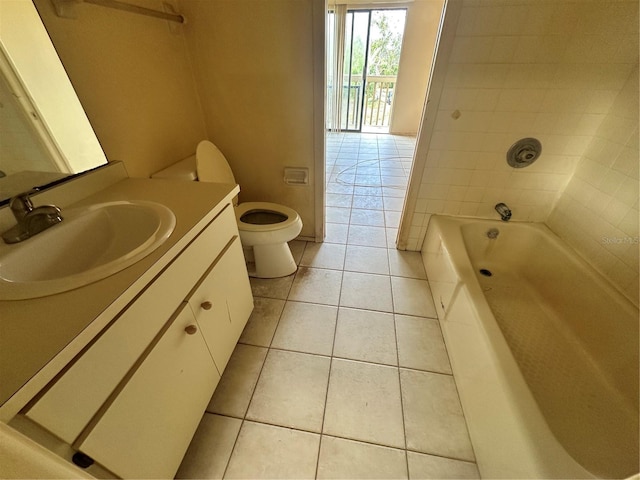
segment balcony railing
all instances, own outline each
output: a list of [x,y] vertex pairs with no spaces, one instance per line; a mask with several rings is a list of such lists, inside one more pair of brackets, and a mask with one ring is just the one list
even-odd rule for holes
[[367,126],[372,127],[389,127],[390,123],[390,118],[393,106],[393,102],[396,80],[397,76],[367,76],[367,81],[365,91],[365,97],[363,113],[363,127]]
[[362,78],[352,76],[350,86],[346,75],[343,86],[342,109],[342,128],[349,130],[359,130],[358,122],[362,114],[362,128],[388,129],[393,105],[394,94],[397,76],[380,76],[368,75],[366,79],[366,85],[364,93],[364,102],[361,101]]

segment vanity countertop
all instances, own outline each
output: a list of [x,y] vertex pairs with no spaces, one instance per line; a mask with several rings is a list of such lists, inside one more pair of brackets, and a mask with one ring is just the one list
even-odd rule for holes
[[119,200],[143,200],[161,203],[172,210],[176,218],[176,226],[170,237],[156,250],[133,265],[104,279],[80,288],[54,295],[26,300],[0,301],[0,416],[0,420],[7,421],[38,391],[42,388],[110,322],[117,314],[140,294],[147,286],[240,191],[237,185],[164,180],[127,178],[93,194],[70,206],[80,206]]

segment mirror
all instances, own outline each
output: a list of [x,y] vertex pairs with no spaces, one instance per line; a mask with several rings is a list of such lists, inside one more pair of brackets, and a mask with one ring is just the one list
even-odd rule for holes
[[84,172],[106,164],[107,160],[36,10],[31,0],[1,0],[0,5],[0,205],[6,204],[12,195],[37,187],[41,189],[64,180],[70,176]]

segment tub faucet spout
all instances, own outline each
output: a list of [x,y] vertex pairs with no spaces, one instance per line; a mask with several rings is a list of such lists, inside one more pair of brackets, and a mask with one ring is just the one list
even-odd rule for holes
[[505,203],[499,203],[495,205],[495,210],[500,214],[502,221],[507,221],[511,219],[512,213],[511,211]]

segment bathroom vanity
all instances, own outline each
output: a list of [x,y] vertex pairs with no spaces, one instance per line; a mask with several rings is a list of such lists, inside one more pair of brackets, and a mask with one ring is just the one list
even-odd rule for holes
[[126,199],[160,203],[175,213],[175,230],[161,246],[138,262],[102,280],[55,295],[22,300],[0,301],[0,370],[3,384],[0,388],[0,477],[84,476],[134,478],[173,478],[254,305],[232,206],[239,187],[234,185],[125,178],[122,167],[110,165],[101,172],[102,180],[91,179],[97,186],[85,197],[65,185],[54,200],[65,212],[65,205],[80,206]]

